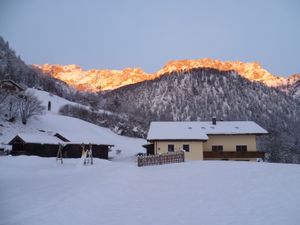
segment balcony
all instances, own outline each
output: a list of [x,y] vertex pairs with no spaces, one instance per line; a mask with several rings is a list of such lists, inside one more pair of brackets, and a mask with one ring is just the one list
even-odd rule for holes
[[216,152],[208,151],[204,151],[203,153],[204,159],[225,158],[223,159],[238,158],[244,159],[249,158],[264,158],[265,152],[253,151],[242,152],[230,151]]

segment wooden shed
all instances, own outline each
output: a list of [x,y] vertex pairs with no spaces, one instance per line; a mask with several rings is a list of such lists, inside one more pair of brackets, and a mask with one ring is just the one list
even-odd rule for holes
[[11,155],[34,155],[44,157],[56,157],[60,143],[63,147],[62,152],[64,158],[80,158],[82,154],[82,147],[88,149],[91,145],[93,152],[93,157],[104,159],[108,159],[108,151],[113,145],[95,143],[81,142],[72,142],[60,134],[56,133],[55,135],[29,134],[18,134],[7,144],[12,145]]

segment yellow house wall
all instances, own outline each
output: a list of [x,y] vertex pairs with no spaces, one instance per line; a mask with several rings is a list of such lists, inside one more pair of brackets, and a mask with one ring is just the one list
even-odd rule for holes
[[[236,151],[236,145],[247,145],[247,151],[257,151],[256,144],[256,136],[254,135],[208,135],[209,139],[208,141],[204,143],[203,147],[204,151],[212,151],[212,146],[215,145],[223,145],[223,151]],[[254,158],[235,158],[232,160],[245,160],[254,161],[255,163],[256,159]],[[212,159],[216,161],[217,158]]]
[[[182,150],[184,144],[190,144],[190,152],[185,152],[185,158],[188,160],[203,160],[203,151],[212,151],[212,145],[223,145],[223,151],[236,151],[236,145],[247,145],[247,151],[257,151],[256,144],[256,135],[208,135],[209,139],[205,142],[199,141],[154,141],[154,148],[155,154],[166,153],[168,152],[168,145],[173,143],[174,147],[174,151],[178,151]],[[232,159],[235,160],[245,160],[256,161],[256,159],[250,158],[245,158],[241,159],[237,158]],[[215,157],[214,160],[218,160]]]
[[209,138],[208,141],[204,142],[203,146],[203,150],[206,151],[212,151],[212,146],[215,145],[223,145],[223,151],[236,151],[236,145],[247,145],[247,151],[256,151],[256,136],[254,135],[208,135]]
[[203,160],[203,142],[201,141],[156,141],[154,144],[154,148],[155,154],[166,153],[168,152],[168,146],[169,144],[173,144],[174,146],[174,152],[179,151],[183,149],[183,145],[187,143],[190,147],[190,151],[189,152],[185,152],[185,159],[190,160]]

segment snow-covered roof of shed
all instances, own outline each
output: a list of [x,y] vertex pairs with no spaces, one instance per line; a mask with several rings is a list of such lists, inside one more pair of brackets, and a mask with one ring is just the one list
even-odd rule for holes
[[54,136],[45,134],[38,134],[24,133],[20,133],[16,136],[18,136],[24,141],[27,143],[37,143],[48,144],[52,144],[65,143],[62,140]]
[[111,145],[115,144],[114,138],[108,138],[102,130],[106,130],[110,132],[108,128],[99,129],[99,126],[74,118],[65,116],[60,116],[48,114],[40,119],[40,123],[39,128],[45,130],[53,136],[57,133],[61,135],[65,138],[69,140],[68,144],[80,144],[82,143],[87,144],[91,143],[97,145]]
[[100,137],[102,136],[95,133],[91,132],[88,130],[82,130],[78,132],[75,131],[71,132],[67,132],[63,133],[63,137],[64,137],[69,140],[68,144],[80,144],[82,143],[87,144],[92,143],[90,144],[101,145],[106,145],[113,146],[112,144],[108,144],[107,141]]
[[204,139],[205,135],[216,134],[267,134],[268,132],[253,121],[217,121],[216,125],[213,125],[211,121],[190,121],[192,122],[184,121],[170,121],[166,122],[156,121],[151,123],[147,138],[149,140],[172,140],[178,139],[185,140],[198,139],[207,140],[208,138]]
[[114,146],[110,144],[100,143],[97,140],[93,139],[82,138],[78,139],[72,139],[69,141],[67,141],[67,142],[55,136],[50,134],[28,133],[19,133],[17,136],[21,138],[24,142],[28,143],[37,144],[60,144],[58,143],[65,144],[80,144],[82,143],[87,144],[92,143],[90,144],[101,145],[107,145]]

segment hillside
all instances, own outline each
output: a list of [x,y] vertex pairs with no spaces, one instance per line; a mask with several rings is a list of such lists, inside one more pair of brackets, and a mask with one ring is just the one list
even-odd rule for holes
[[16,55],[15,51],[11,49],[8,42],[6,42],[0,35],[0,80],[10,79],[24,86],[29,87],[33,87],[38,89],[42,89],[49,92],[53,93],[57,95],[66,97],[74,95],[76,93],[76,89],[72,88],[62,81],[51,77],[32,67],[27,65],[20,57]]
[[[260,149],[266,151],[274,153],[275,161],[279,160],[275,154],[281,151],[281,160],[289,162],[299,161],[300,137],[300,105],[299,101],[276,89],[267,87],[259,83],[250,81],[232,72],[221,72],[216,70],[206,69],[197,69],[179,74],[175,73],[153,80],[120,88],[100,95],[104,107],[113,112],[119,112],[133,114],[144,119],[144,123],[156,120],[194,121],[199,120],[203,121],[210,120],[213,115],[216,115],[218,119],[229,120],[253,120],[270,132],[270,135],[261,138]],[[293,153],[293,157],[284,155],[288,153]],[[148,129],[147,125],[144,129]]]
[[[46,108],[48,101],[51,101],[51,111],[46,111],[44,115],[32,117],[26,125],[25,125],[18,121],[13,123],[5,121],[0,115],[0,145],[6,144],[15,136],[19,133],[44,134],[54,135],[56,133],[71,137],[76,140],[78,138],[83,137],[87,137],[91,140],[101,141],[105,144],[111,144],[115,145],[112,152],[109,153],[111,157],[116,157],[116,150],[119,149],[123,152],[117,156],[119,158],[130,157],[139,152],[143,152],[142,144],[146,143],[143,139],[133,138],[118,135],[106,128],[100,127],[82,120],[70,117],[64,116],[58,114],[60,108],[66,104],[78,106],[79,105],[77,103],[71,102],[60,97],[54,95],[47,92],[34,89],[29,90],[40,99]],[[79,106],[86,107],[80,105]]]
[[279,86],[278,85],[278,89],[282,90],[287,93],[288,93],[292,96],[299,99],[300,95],[300,73],[296,74],[295,74],[289,77],[288,78],[285,83]]
[[295,91],[294,92],[293,84],[300,80],[300,76],[293,76],[286,78],[272,75],[270,72],[262,68],[260,64],[256,62],[250,63],[246,63],[238,61],[227,61],[223,62],[219,60],[204,58],[206,59],[184,60],[177,60],[168,62],[162,69],[153,74],[145,73],[141,68],[127,68],[123,70],[94,69],[85,71],[80,66],[74,65],[68,65],[64,66],[60,65],[51,65],[47,64],[43,65],[33,65],[34,67],[39,69],[44,73],[48,74],[53,77],[61,80],[65,82],[79,90],[84,91],[96,92],[106,90],[112,90],[123,86],[157,78],[167,74],[187,72],[193,70],[193,69],[206,68],[214,69],[220,71],[233,71],[250,80],[260,82],[270,87],[277,87],[290,93],[293,95]]
[[95,159],[93,166],[82,166],[80,159],[65,159],[63,165],[57,165],[54,158],[44,158],[32,156],[19,156],[17,157],[0,157],[0,188],[1,192],[0,205],[1,216],[0,225],[49,225],[58,224],[87,225],[101,224],[110,225],[128,224],[133,225],[172,225],[197,225],[201,224],[210,225],[251,225],[255,224],[272,225],[297,225],[300,219],[299,211],[300,205],[300,165],[240,162],[208,161],[198,161],[150,167],[137,167],[135,163],[113,162]]

